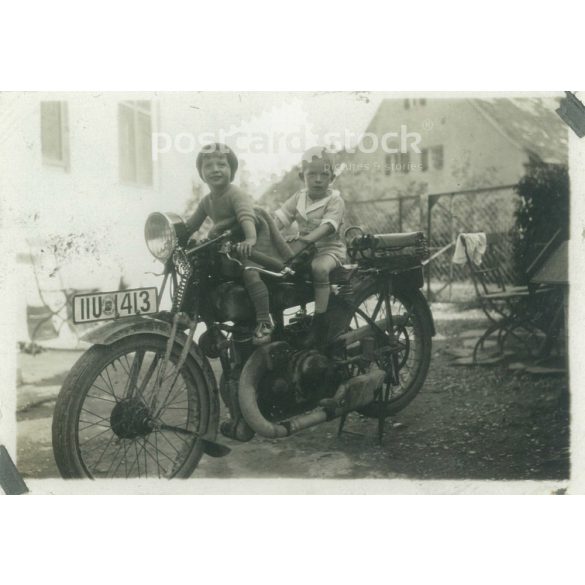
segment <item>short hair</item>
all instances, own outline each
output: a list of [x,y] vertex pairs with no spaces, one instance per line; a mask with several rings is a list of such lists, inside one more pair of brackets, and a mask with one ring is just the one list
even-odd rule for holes
[[326,147],[317,146],[309,149],[303,154],[299,168],[299,175],[303,175],[307,166],[315,159],[321,159],[324,163],[326,167],[330,170],[333,177],[335,176],[335,167],[332,154]]
[[221,154],[225,155],[231,172],[231,182],[234,178],[238,168],[238,161],[237,157],[231,148],[225,144],[221,143],[210,143],[212,144],[205,145],[198,154],[196,160],[196,167],[201,178],[203,179],[202,170],[202,166],[205,158],[215,154]]

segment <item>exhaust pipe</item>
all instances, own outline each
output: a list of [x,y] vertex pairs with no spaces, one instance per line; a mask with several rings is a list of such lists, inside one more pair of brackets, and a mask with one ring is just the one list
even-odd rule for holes
[[[358,341],[368,334],[372,334],[372,330],[371,325],[367,324],[362,326],[355,330],[350,331],[341,335],[335,339],[335,343],[342,343],[346,346],[350,346]],[[386,318],[375,321],[375,324],[379,327],[383,329],[386,323]]]
[[[343,342],[347,347],[359,341],[365,336],[372,333],[371,325],[367,324],[356,329],[346,332],[335,339],[335,342]],[[399,327],[407,323],[408,317],[405,315],[397,315],[393,317],[393,323],[394,327]],[[384,330],[386,326],[386,318],[376,320],[375,325]]]
[[267,420],[259,410],[256,398],[256,390],[263,375],[269,368],[270,359],[267,346],[256,350],[245,364],[240,378],[239,391],[239,403],[244,419],[253,430],[260,435],[267,438],[284,438],[305,429],[338,417],[359,407],[371,403],[374,399],[376,390],[380,387],[384,380],[385,372],[376,368],[367,374],[355,377],[340,385],[333,399],[326,400],[333,406],[318,407],[307,413],[297,415],[285,421],[275,423]]

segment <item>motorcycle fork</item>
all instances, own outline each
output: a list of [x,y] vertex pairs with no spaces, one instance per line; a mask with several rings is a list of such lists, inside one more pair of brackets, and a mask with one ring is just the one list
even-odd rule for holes
[[[183,313],[176,313],[173,317],[173,321],[170,335],[167,341],[163,362],[157,373],[157,377],[155,381],[155,391],[150,406],[152,412],[155,413],[154,417],[158,416],[160,408],[156,411],[158,394],[162,389],[162,385],[165,379],[166,370],[169,363],[173,347],[175,343],[179,323],[186,315]],[[166,398],[161,403],[163,406],[170,395],[180,375],[181,370],[187,359],[192,345],[195,331],[197,324],[197,319],[191,319],[187,317],[189,321],[189,329],[186,341],[181,351],[167,394]]]

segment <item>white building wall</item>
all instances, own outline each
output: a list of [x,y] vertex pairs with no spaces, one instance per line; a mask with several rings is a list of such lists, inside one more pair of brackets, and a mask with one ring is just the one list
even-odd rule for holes
[[[189,96],[172,94],[13,93],[0,95],[2,135],[0,139],[0,187],[3,201],[2,212],[4,251],[18,259],[15,268],[19,285],[15,300],[23,322],[26,305],[42,305],[44,300],[59,302],[62,297],[51,292],[64,288],[96,288],[104,290],[117,289],[121,275],[130,286],[156,285],[161,281],[146,272],[160,272],[161,265],[150,256],[144,244],[143,227],[148,214],[156,210],[183,212],[192,193],[192,183],[196,180],[195,151],[180,152],[173,148],[159,156],[154,165],[153,186],[123,184],[119,179],[118,103],[127,100],[152,100],[152,130],[175,136],[181,132],[200,133],[202,114],[189,106]],[[41,103],[45,101],[66,101],[68,105],[69,147],[69,169],[44,163],[41,148]],[[67,239],[71,235],[73,244],[57,272],[54,256],[47,251],[47,243]],[[45,293],[45,299],[40,298],[33,268]],[[21,322],[18,337],[23,339],[26,328]],[[34,266],[26,259],[33,252]]]
[[[160,155],[154,166],[153,186],[123,184],[119,179],[118,146],[118,102],[125,100],[151,99],[153,130],[173,134],[183,131],[197,132],[195,116],[186,108],[177,108],[172,95],[167,97],[148,94],[52,94],[29,93],[8,96],[14,127],[4,147],[1,158],[11,208],[27,239],[44,239],[51,236],[83,233],[98,240],[100,251],[126,265],[130,271],[145,263],[150,265],[150,258],[144,246],[143,235],[144,221],[150,212],[161,209],[182,212],[192,192],[192,182],[195,175],[194,152],[179,152],[173,149]],[[44,100],[64,100],[68,103],[70,161],[69,170],[43,163],[40,144],[40,102]]]

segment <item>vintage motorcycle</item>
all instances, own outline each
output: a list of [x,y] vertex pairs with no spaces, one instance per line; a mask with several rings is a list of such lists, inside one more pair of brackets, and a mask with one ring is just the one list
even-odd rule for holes
[[[420,289],[423,284],[422,260],[429,255],[423,233],[366,235],[359,227],[345,230],[350,263],[331,273],[332,291],[328,310],[329,332],[325,349],[306,347],[312,319],[309,310],[314,295],[309,270],[312,247],[301,250],[284,262],[255,251],[251,255],[257,266],[244,268],[259,270],[268,286],[275,328],[272,343],[256,348],[252,343],[255,312],[240,279],[244,267],[236,255],[237,230],[233,229],[199,242],[188,239],[184,222],[173,213],[153,213],[146,221],[145,234],[148,250],[164,264],[162,287],[77,295],[73,300],[73,317],[76,324],[109,320],[83,337],[93,344],[71,369],[58,396],[52,427],[54,457],[63,478],[161,477],[189,478],[204,454],[220,458],[231,451],[218,441],[221,397],[230,414],[233,438],[248,442],[255,434],[273,439],[284,438],[312,426],[338,418],[340,433],[348,413],[355,411],[378,420],[378,438],[382,440],[385,418],[403,409],[422,388],[429,367],[434,326],[431,311]],[[172,304],[169,312],[158,309],[168,283]],[[217,359],[221,368],[219,383],[209,361]]]

